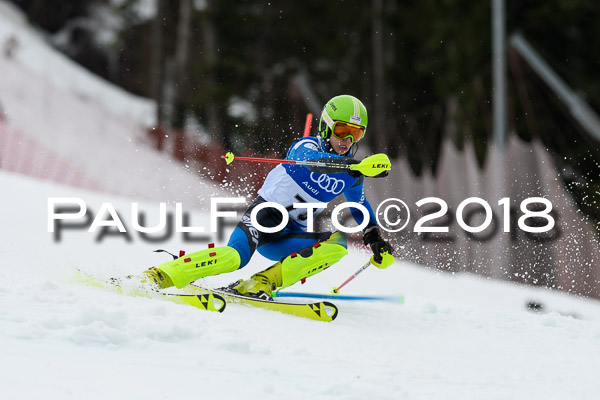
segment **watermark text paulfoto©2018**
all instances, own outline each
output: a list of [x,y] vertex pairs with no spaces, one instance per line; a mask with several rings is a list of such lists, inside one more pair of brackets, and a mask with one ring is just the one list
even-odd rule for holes
[[[471,235],[488,230],[491,226],[494,234],[501,225],[503,232],[508,233],[518,229],[530,234],[545,233],[554,229],[557,215],[548,199],[540,197],[531,197],[520,202],[518,210],[509,198],[501,198],[494,210],[486,200],[476,197],[464,199],[453,212],[442,198],[426,197],[414,203],[420,213],[419,218],[408,228],[411,217],[411,209],[403,200],[396,198],[389,198],[381,202],[375,210],[377,224],[386,231],[393,233],[405,230],[418,234],[446,233],[450,231],[450,221],[454,221],[464,232]],[[49,197],[48,202],[48,232],[64,229],[85,229],[89,232],[95,232],[99,229],[115,229],[125,234],[128,230],[112,203],[103,203],[95,216],[90,215],[87,205],[83,199],[75,197]],[[299,202],[286,209],[283,205],[271,202],[264,202],[253,208],[250,216],[253,227],[262,232],[276,232],[283,229],[289,223],[289,213],[298,210],[307,225],[306,232],[314,232],[314,210],[327,209],[328,203],[315,203]],[[180,233],[206,233],[206,226],[186,226],[188,218],[181,203],[175,203],[175,216],[174,221],[167,211],[167,203],[159,203],[158,222],[155,226],[143,226],[145,218],[140,213],[138,203],[131,203],[131,228],[142,234],[154,234],[168,229]],[[335,206],[331,213],[331,222],[334,228],[345,233],[354,233],[362,231],[370,221],[369,211],[362,203],[346,202]],[[210,202],[210,232],[218,232],[220,219],[238,219],[242,216],[235,211],[220,210],[219,206],[236,204],[245,206],[246,198],[212,198]],[[282,222],[274,227],[264,227],[256,220],[257,213],[268,206],[277,210],[282,214]],[[358,210],[363,216],[362,224],[346,227],[340,220],[341,211],[351,208]]]

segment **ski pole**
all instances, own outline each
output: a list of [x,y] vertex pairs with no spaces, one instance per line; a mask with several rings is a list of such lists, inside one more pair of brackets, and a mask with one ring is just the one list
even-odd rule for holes
[[[318,166],[322,167],[331,165],[322,162],[314,161],[308,161],[292,160],[280,159],[266,158],[252,157],[236,156],[229,152],[224,156],[220,158],[224,158],[228,165],[235,160],[249,161],[282,164],[306,165],[309,166]],[[338,168],[343,168],[343,166],[335,165]],[[332,163],[331,166],[335,166]]]
[[375,176],[385,171],[389,171],[391,168],[391,163],[387,155],[381,153],[372,155],[367,157],[360,162],[355,164],[346,164],[348,165],[311,160],[293,160],[266,158],[252,157],[236,156],[231,152],[228,153],[220,158],[224,158],[227,164],[231,164],[235,160],[249,161],[282,164],[302,165],[306,166],[325,167],[339,170],[342,169],[357,171],[366,176]]
[[336,287],[332,288],[331,293],[331,294],[335,295],[339,294],[340,289],[350,282],[351,281],[362,272],[371,265],[371,260],[370,260],[366,263],[358,270],[344,282],[338,287]]

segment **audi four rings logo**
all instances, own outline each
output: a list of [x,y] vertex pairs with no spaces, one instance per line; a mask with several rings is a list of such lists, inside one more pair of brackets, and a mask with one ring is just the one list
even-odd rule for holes
[[319,187],[327,192],[332,193],[336,195],[341,193],[345,187],[345,183],[343,180],[334,178],[325,174],[317,174],[315,179],[315,172],[311,172],[310,178],[313,182],[317,183]]

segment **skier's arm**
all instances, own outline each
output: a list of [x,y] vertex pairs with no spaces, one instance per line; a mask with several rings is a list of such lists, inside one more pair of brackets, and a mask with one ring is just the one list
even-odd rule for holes
[[[305,166],[312,172],[323,174],[346,173],[353,177],[359,177],[363,175],[358,169],[351,170],[348,168],[352,165],[359,164],[362,162],[352,158],[338,155],[323,151],[322,152],[314,141],[308,139],[304,140],[300,140],[293,145],[289,150],[285,159],[300,161],[307,161],[324,163],[328,166]],[[368,176],[377,178],[387,176],[389,171],[385,170],[374,176],[370,174]]]
[[341,156],[326,152],[320,151],[317,145],[311,140],[302,140],[298,142],[289,150],[286,158],[291,160],[320,162],[328,164],[328,167],[318,166],[306,166],[310,171],[323,174],[344,173],[348,173],[352,176],[357,177],[361,175],[359,171],[351,171],[348,169],[348,165],[360,163],[358,161],[348,157]]
[[[365,230],[372,226],[377,226],[377,223],[374,211],[373,210],[364,193],[364,189],[363,185],[364,177],[360,177],[356,183],[351,187],[346,190],[344,194],[347,201],[351,202],[355,202],[361,204],[367,209],[368,213],[368,218],[369,220]],[[364,216],[362,211],[357,208],[350,207],[350,211],[352,215],[358,224],[362,224],[364,220]]]
[[359,161],[351,158],[347,157],[338,156],[333,158],[329,157],[326,158],[310,159],[307,161],[319,162],[328,164],[328,166],[307,166],[310,171],[323,174],[342,173],[347,173],[351,176],[358,177],[362,175],[359,171],[351,170],[349,169],[349,165],[361,163]]
[[[345,195],[347,200],[362,204],[369,212],[369,221],[367,225],[363,230],[363,240],[365,244],[371,248],[374,256],[375,265],[380,268],[386,268],[390,265],[384,262],[383,254],[388,253],[393,256],[394,249],[390,243],[383,239],[372,208],[365,196],[362,177],[357,184],[346,191]],[[350,208],[351,213],[359,225],[363,222],[363,215],[361,211],[355,208]],[[390,259],[393,263],[393,258]]]
[[[327,158],[309,159],[308,161],[329,164],[326,166],[307,166],[311,171],[323,174],[342,173],[347,173],[353,177],[360,177],[364,175],[359,168],[355,169],[350,169],[350,165],[360,164],[362,162],[349,157],[338,156],[333,158],[329,157]],[[388,176],[389,170],[385,170],[376,175],[369,174],[368,176],[376,178],[384,177]]]
[[318,159],[323,158],[330,159],[333,157],[340,157],[320,150],[314,140],[305,139],[297,142],[289,149],[286,158],[290,160],[305,161],[311,159]]

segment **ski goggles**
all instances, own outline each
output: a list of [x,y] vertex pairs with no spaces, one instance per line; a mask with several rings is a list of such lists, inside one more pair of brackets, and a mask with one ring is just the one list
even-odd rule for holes
[[333,135],[337,138],[341,140],[348,138],[354,143],[358,141],[363,137],[364,133],[364,128],[358,125],[337,121],[336,121],[333,128]]

